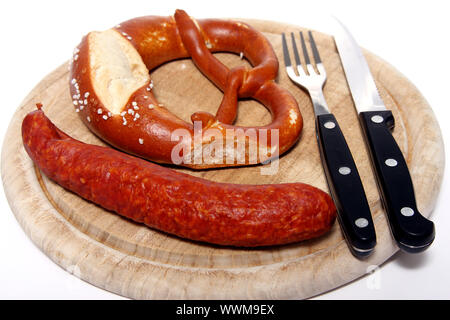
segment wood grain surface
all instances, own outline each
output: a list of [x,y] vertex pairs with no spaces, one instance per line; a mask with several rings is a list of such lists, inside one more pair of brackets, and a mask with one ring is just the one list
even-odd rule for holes
[[[328,77],[324,93],[330,108],[339,122],[352,152],[363,182],[374,220],[378,243],[374,252],[368,259],[358,260],[350,254],[337,222],[328,234],[318,239],[285,246],[248,249],[215,246],[181,239],[130,221],[84,200],[49,180],[36,169],[23,148],[20,131],[22,120],[27,113],[35,108],[35,103],[42,102],[47,116],[60,128],[73,137],[87,143],[105,145],[85,127],[75,112],[70,98],[68,63],[64,64],[41,81],[26,98],[14,115],[4,141],[1,169],[5,192],[12,210],[21,226],[36,245],[58,265],[91,284],[127,297],[139,299],[302,299],[333,289],[366,274],[375,265],[380,265],[398,250],[391,236],[351,98],[332,37],[315,32],[315,37]],[[407,160],[414,184],[419,209],[426,216],[430,216],[441,184],[444,166],[443,144],[439,127],[430,107],[415,87],[393,67],[374,55],[364,51],[386,107],[392,110],[396,120],[394,135]],[[261,175],[261,166],[199,171],[176,169],[197,176],[216,181],[253,184],[289,182],[305,182],[328,192],[315,137],[314,117],[309,97],[288,79],[283,67],[276,81],[289,90],[298,101],[304,120],[304,128],[300,140],[291,151],[279,158],[276,175]],[[223,94],[196,69],[191,60],[185,59],[168,63],[151,72],[156,98],[171,111],[187,121],[193,112],[201,110],[215,113]],[[236,124],[246,126],[266,124],[270,122],[270,114],[262,105],[252,100],[240,101]],[[281,32],[298,31],[301,27],[266,21],[246,20],[252,25],[264,33],[273,45],[282,67]],[[248,63],[237,56],[223,53],[215,55],[230,67]]]

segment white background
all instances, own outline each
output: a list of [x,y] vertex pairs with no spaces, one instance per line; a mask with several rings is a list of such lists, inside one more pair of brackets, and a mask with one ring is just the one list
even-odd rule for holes
[[[447,1],[381,1],[280,1],[229,1],[134,1],[130,0],[114,1],[1,1],[0,10],[1,48],[0,53],[0,85],[2,114],[0,118],[0,136],[2,140],[14,112],[24,98],[41,79],[70,58],[74,47],[79,43],[81,36],[92,30],[103,30],[130,18],[143,15],[171,15],[177,7],[184,9],[191,15],[198,18],[219,17],[254,18],[291,23],[329,33],[329,16],[334,15],[344,22],[362,46],[389,62],[414,83],[429,102],[439,120],[445,143],[450,142],[449,111],[449,92],[450,26]],[[345,286],[318,297],[328,299],[450,299],[450,262],[448,246],[450,242],[449,185],[449,175],[446,169],[440,195],[431,219],[436,223],[436,241],[429,250],[419,255],[396,254],[390,259],[371,277],[364,277]],[[0,299],[120,299],[124,298],[95,287],[76,278],[60,268],[42,253],[28,238],[15,219],[1,189],[0,199]],[[447,160],[450,153],[446,150]]]

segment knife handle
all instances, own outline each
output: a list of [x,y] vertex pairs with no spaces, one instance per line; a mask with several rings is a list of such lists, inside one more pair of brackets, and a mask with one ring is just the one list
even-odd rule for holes
[[322,160],[330,191],[337,208],[339,222],[351,250],[354,255],[358,257],[364,257],[369,255],[373,250],[376,244],[376,236],[370,210],[359,174],[343,134],[333,114],[323,114],[316,117],[316,129],[318,142]]
[[409,171],[405,160],[400,149],[391,133],[395,123],[391,110],[382,111],[360,112],[360,119],[375,170],[382,201],[387,214],[392,234],[399,247],[405,251],[411,253],[415,253],[420,252],[428,248],[433,241],[435,236],[435,230],[433,222],[423,217],[417,209],[413,186]]

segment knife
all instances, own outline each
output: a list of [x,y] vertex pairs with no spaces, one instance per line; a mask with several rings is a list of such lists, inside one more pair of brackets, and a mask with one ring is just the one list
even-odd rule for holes
[[434,240],[435,230],[433,222],[423,217],[417,208],[412,180],[405,160],[400,149],[391,133],[395,124],[392,112],[386,108],[379,94],[370,70],[359,46],[344,25],[336,19],[337,23],[334,33],[334,38],[350,90],[359,118],[362,129],[375,171],[382,202],[387,214],[391,232],[398,246],[403,250],[410,253],[420,252],[428,248]]

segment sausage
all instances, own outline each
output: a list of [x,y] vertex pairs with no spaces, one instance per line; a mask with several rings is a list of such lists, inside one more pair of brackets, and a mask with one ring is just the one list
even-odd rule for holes
[[312,186],[300,183],[295,183],[264,185],[245,185],[213,182],[173,170],[132,156],[111,148],[86,144],[72,138],[57,128],[45,115],[40,108],[24,117],[22,125],[22,136],[25,149],[38,168],[51,179],[63,187],[86,199],[120,215],[164,232],[188,239],[222,245],[253,247],[286,244],[320,236],[330,229],[336,217],[336,207],[328,194]]
[[[174,17],[147,16],[129,20],[103,32],[92,32],[85,36],[75,50],[71,67],[70,88],[74,106],[85,125],[100,138],[121,150],[160,163],[173,163],[196,169],[254,164],[263,162],[282,154],[291,148],[299,138],[303,125],[303,120],[295,98],[286,90],[275,83],[278,70],[278,60],[269,41],[259,32],[245,23],[214,19],[194,20],[181,10],[176,10]],[[158,102],[153,93],[153,83],[148,72],[168,61],[191,56],[199,70],[225,93],[215,116],[205,112],[197,112],[191,115],[192,123],[185,122],[170,112]],[[272,116],[272,123],[257,127],[242,127],[233,125],[237,112],[239,98],[253,98],[268,108]],[[215,161],[196,161],[194,149],[207,154],[213,143],[217,144],[217,136],[214,141],[206,132],[210,129],[215,130],[223,141],[223,157]],[[220,51],[232,52],[246,57],[252,65],[251,69],[240,67],[230,70],[211,54]],[[202,134],[199,140],[200,149],[195,149],[195,122],[199,123]],[[239,130],[244,134],[232,137],[236,143],[226,143],[227,133],[231,130]],[[184,130],[189,139],[180,140],[173,137],[177,130]],[[183,148],[177,163],[174,159],[173,150],[181,144]],[[243,150],[236,147],[239,142],[247,145]],[[252,155],[252,150],[248,145],[256,145],[256,154]],[[267,143],[261,143],[261,137],[268,137]],[[224,158],[231,154],[235,155],[232,160]]]

